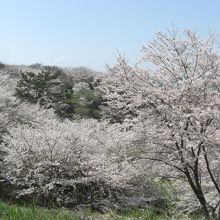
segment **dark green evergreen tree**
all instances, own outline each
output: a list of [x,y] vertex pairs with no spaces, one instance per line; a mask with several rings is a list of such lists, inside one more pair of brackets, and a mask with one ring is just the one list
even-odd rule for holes
[[58,69],[53,69],[46,67],[40,71],[36,73],[32,72],[21,72],[21,80],[18,82],[15,94],[18,97],[22,100],[27,101],[31,103],[38,103],[41,105],[47,106],[51,106],[62,99],[62,84],[59,78],[59,77],[62,73],[62,70]]

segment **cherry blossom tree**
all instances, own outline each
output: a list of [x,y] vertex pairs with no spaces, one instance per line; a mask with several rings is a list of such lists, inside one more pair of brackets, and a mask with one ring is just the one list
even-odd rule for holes
[[4,70],[1,70],[0,73],[0,117],[0,135],[1,135],[5,132],[6,132],[8,127],[12,121],[13,116],[14,118],[15,112],[15,108],[18,104],[18,103],[17,99],[13,96],[14,89],[16,85],[16,80],[12,77],[10,75],[6,74]]
[[[115,124],[110,125],[108,121],[99,121],[90,119],[73,121],[61,119],[54,113],[53,109],[45,109],[39,104],[31,104],[17,99],[14,95],[17,82],[20,79],[12,77],[7,68],[0,76],[1,104],[0,118],[1,128],[1,143],[0,147],[1,151],[1,176],[4,180],[4,184],[12,184],[14,191],[12,193],[21,199],[27,199],[38,198],[41,205],[63,205],[71,207],[84,202],[91,202],[105,198],[110,199],[114,205],[113,199],[121,197],[120,203],[127,207],[124,199],[127,198],[127,202],[135,207],[142,201],[144,206],[151,195],[155,197],[154,189],[149,189],[145,171],[139,162],[130,160],[130,151],[128,148],[135,134],[133,131],[125,131],[121,125]],[[138,181],[141,177],[142,181],[140,185]],[[160,196],[156,191],[158,200]],[[1,191],[5,190],[1,187]]]
[[[138,65],[130,66],[124,57],[119,56],[118,62],[110,71],[111,75],[103,81],[101,89],[105,95],[104,98],[108,99],[108,113],[113,115],[118,114],[123,115],[123,121],[128,129],[136,130],[137,134],[136,140],[133,141],[133,160],[146,160],[154,162],[154,169],[158,174],[162,171],[167,178],[172,177],[182,179],[187,182],[201,206],[204,216],[208,219],[213,211],[215,212],[220,202],[220,174],[218,168],[220,164],[220,75],[220,61],[218,49],[216,42],[217,38],[214,34],[209,34],[206,40],[191,30],[186,30],[182,33],[175,29],[164,33],[158,32],[153,40],[145,47],[143,47],[143,57],[142,62],[147,63],[149,68],[144,69]],[[215,203],[210,207],[210,201]]]
[[132,138],[135,132],[123,132],[118,125],[109,126],[107,121],[101,122],[90,119],[73,122],[68,120],[60,121],[56,116],[51,109],[43,109],[36,105],[31,105],[23,104],[18,110],[18,116],[23,119],[13,127],[11,127],[8,135],[4,136],[4,141],[2,145],[7,155],[4,160],[5,170],[4,175],[16,188],[18,197],[33,196],[40,198],[43,194],[46,204],[55,199],[54,203],[67,206],[73,206],[80,202],[78,201],[81,192],[76,191],[87,187],[87,192],[82,192],[89,197],[84,200],[88,200],[93,194],[89,194],[93,186],[100,183],[100,188],[98,193],[101,193],[102,187],[119,188],[124,188],[129,186],[129,181],[139,176],[138,167],[135,162],[130,163],[124,155],[124,150]]

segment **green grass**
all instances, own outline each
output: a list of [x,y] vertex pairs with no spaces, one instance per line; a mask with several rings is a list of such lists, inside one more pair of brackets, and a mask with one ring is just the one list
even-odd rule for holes
[[[37,207],[32,207],[19,206],[7,203],[0,201],[0,220],[170,220],[175,219],[164,214],[156,214],[155,211],[149,209],[143,210],[137,210],[127,211],[123,213],[110,212],[105,214],[93,213],[89,211],[79,212],[73,212],[68,210],[62,209],[45,209]],[[185,217],[181,217],[177,220],[190,219]],[[199,220],[198,218],[193,220]]]

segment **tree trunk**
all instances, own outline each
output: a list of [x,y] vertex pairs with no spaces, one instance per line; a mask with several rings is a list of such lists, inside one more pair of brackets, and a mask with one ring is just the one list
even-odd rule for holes
[[[202,190],[201,186],[197,181],[197,184],[195,184],[187,168],[185,168],[185,174],[188,180],[188,182],[194,193],[200,204],[202,208],[203,216],[204,214],[205,219],[210,219],[210,216],[209,211],[207,207],[207,203]],[[198,178],[194,176],[196,182],[196,178],[197,180]]]
[[210,215],[207,207],[207,203],[205,197],[204,198],[203,193],[199,192],[194,192],[202,207],[203,214],[205,218],[206,219],[210,219]]
[[[217,220],[220,220],[220,203],[218,203],[218,205],[216,211]],[[220,198],[220,195],[219,196]]]

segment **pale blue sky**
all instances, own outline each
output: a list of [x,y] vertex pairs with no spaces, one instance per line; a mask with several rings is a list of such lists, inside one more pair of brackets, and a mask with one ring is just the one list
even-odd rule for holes
[[170,27],[174,24],[180,28],[191,28],[203,34],[209,28],[220,33],[220,0],[0,0],[0,61],[13,64],[30,64],[38,62],[48,65],[76,66],[86,66],[96,70],[105,70],[105,64],[113,64],[115,61],[115,55],[117,50],[126,54],[130,61],[134,63],[141,57],[140,49],[144,45],[151,39],[156,31],[163,30]]

